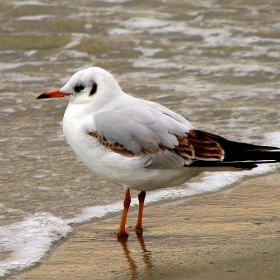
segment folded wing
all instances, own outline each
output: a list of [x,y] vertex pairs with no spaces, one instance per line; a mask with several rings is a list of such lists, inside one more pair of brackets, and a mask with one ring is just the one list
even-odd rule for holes
[[184,166],[194,167],[228,166],[232,166],[238,168],[255,168],[259,163],[276,162],[280,161],[280,153],[278,148],[265,146],[259,146],[245,143],[241,143],[228,140],[220,136],[196,129],[182,117],[167,108],[151,102],[145,103],[139,103],[126,106],[124,111],[124,106],[113,108],[96,113],[94,118],[96,127],[95,131],[86,131],[88,135],[98,140],[100,144],[113,151],[126,157],[132,157],[137,156],[145,158],[145,168],[176,168]]

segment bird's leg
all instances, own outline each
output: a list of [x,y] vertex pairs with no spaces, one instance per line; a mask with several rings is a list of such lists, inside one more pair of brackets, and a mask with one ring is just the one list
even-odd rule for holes
[[117,233],[117,237],[120,238],[126,238],[128,237],[128,233],[127,235],[125,228],[127,216],[130,205],[131,199],[130,195],[130,191],[131,190],[127,189],[123,203],[124,207],[121,220],[119,229]]
[[144,206],[144,202],[146,194],[146,192],[145,191],[141,191],[138,195],[139,204],[138,215],[137,223],[135,227],[136,233],[141,234],[143,230],[142,225],[142,219]]

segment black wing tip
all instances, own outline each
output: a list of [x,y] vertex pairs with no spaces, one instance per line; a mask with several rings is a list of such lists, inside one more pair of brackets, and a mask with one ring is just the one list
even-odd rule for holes
[[239,169],[248,169],[250,170],[257,167],[260,164],[264,164],[279,163],[280,161],[280,157],[279,159],[269,160],[243,161],[237,162],[239,161],[202,161],[198,160],[189,165],[184,165],[187,167],[200,167],[209,168],[214,167],[218,168],[223,167],[231,167]]
[[231,164],[238,163],[238,165],[242,165],[247,164],[250,162],[253,164],[260,164],[265,163],[280,162],[280,147],[270,146],[264,146],[247,143],[231,141],[217,135],[201,131],[197,131],[208,136],[211,139],[217,142],[221,147],[224,151],[224,158],[221,162]]

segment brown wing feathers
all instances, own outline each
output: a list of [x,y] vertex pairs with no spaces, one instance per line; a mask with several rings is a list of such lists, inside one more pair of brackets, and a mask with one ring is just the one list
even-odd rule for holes
[[197,130],[196,133],[201,136],[198,138],[204,137],[209,138],[218,144],[224,152],[224,158],[221,160],[211,162],[203,160],[198,160],[193,162],[191,166],[232,166],[238,168],[253,168],[262,163],[280,162],[280,148],[267,146],[262,146],[245,143],[232,141],[226,139],[220,136],[206,132]]
[[97,139],[99,143],[105,147],[110,149],[114,151],[115,152],[127,157],[133,157],[134,155],[132,152],[126,149],[125,149],[123,145],[118,143],[111,144],[107,141],[105,137],[100,136],[97,132],[86,132],[86,134],[95,138]]
[[206,134],[202,131],[196,130],[191,130],[184,138],[182,137],[177,136],[177,138],[179,142],[179,144],[174,150],[180,154],[182,149],[185,150],[190,151],[189,158],[193,159],[202,160],[214,161],[219,160],[223,160],[224,155],[224,151],[218,142],[212,139]]
[[[175,135],[177,139],[179,144],[173,149],[169,149],[158,143],[158,148],[155,152],[163,152],[168,150],[179,155],[186,161],[193,159],[202,160],[209,160],[207,161],[216,160],[222,160],[224,156],[224,152],[219,143],[212,139],[202,131],[195,130],[191,130],[186,136],[187,137],[182,137]],[[133,152],[128,150],[122,145],[118,143],[110,144],[105,138],[101,136],[96,132],[87,132],[87,134],[97,139],[104,147],[109,148],[115,152],[128,157],[137,156],[142,154],[147,155],[151,155],[151,151],[146,150],[143,148],[137,154],[133,154]]]
[[143,148],[136,154],[129,150],[119,143],[110,144],[107,140],[96,132],[87,132],[87,134],[97,139],[103,146],[112,150],[115,152],[127,157],[139,156],[144,155],[150,156],[154,153],[165,153],[167,150],[180,156],[185,160],[187,166],[207,167],[212,166],[232,166],[238,168],[253,168],[257,166],[256,164],[270,162],[280,162],[280,149],[275,147],[253,145],[251,144],[236,142],[228,140],[220,136],[199,130],[192,130],[184,137],[182,137],[175,135],[178,141],[178,145],[173,149],[169,149],[159,143],[157,149],[152,152]]

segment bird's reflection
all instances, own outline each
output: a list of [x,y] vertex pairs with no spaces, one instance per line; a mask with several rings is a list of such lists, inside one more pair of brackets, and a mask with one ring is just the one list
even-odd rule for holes
[[[142,258],[143,262],[145,265],[145,274],[150,274],[153,267],[152,260],[152,255],[151,251],[147,250],[144,239],[142,234],[136,234],[136,236],[139,242],[141,249]],[[124,253],[124,255],[128,263],[130,271],[131,271],[131,279],[135,279],[137,275],[137,266],[131,255],[131,253],[128,248],[128,238],[123,238],[118,240],[118,241],[121,245]]]

